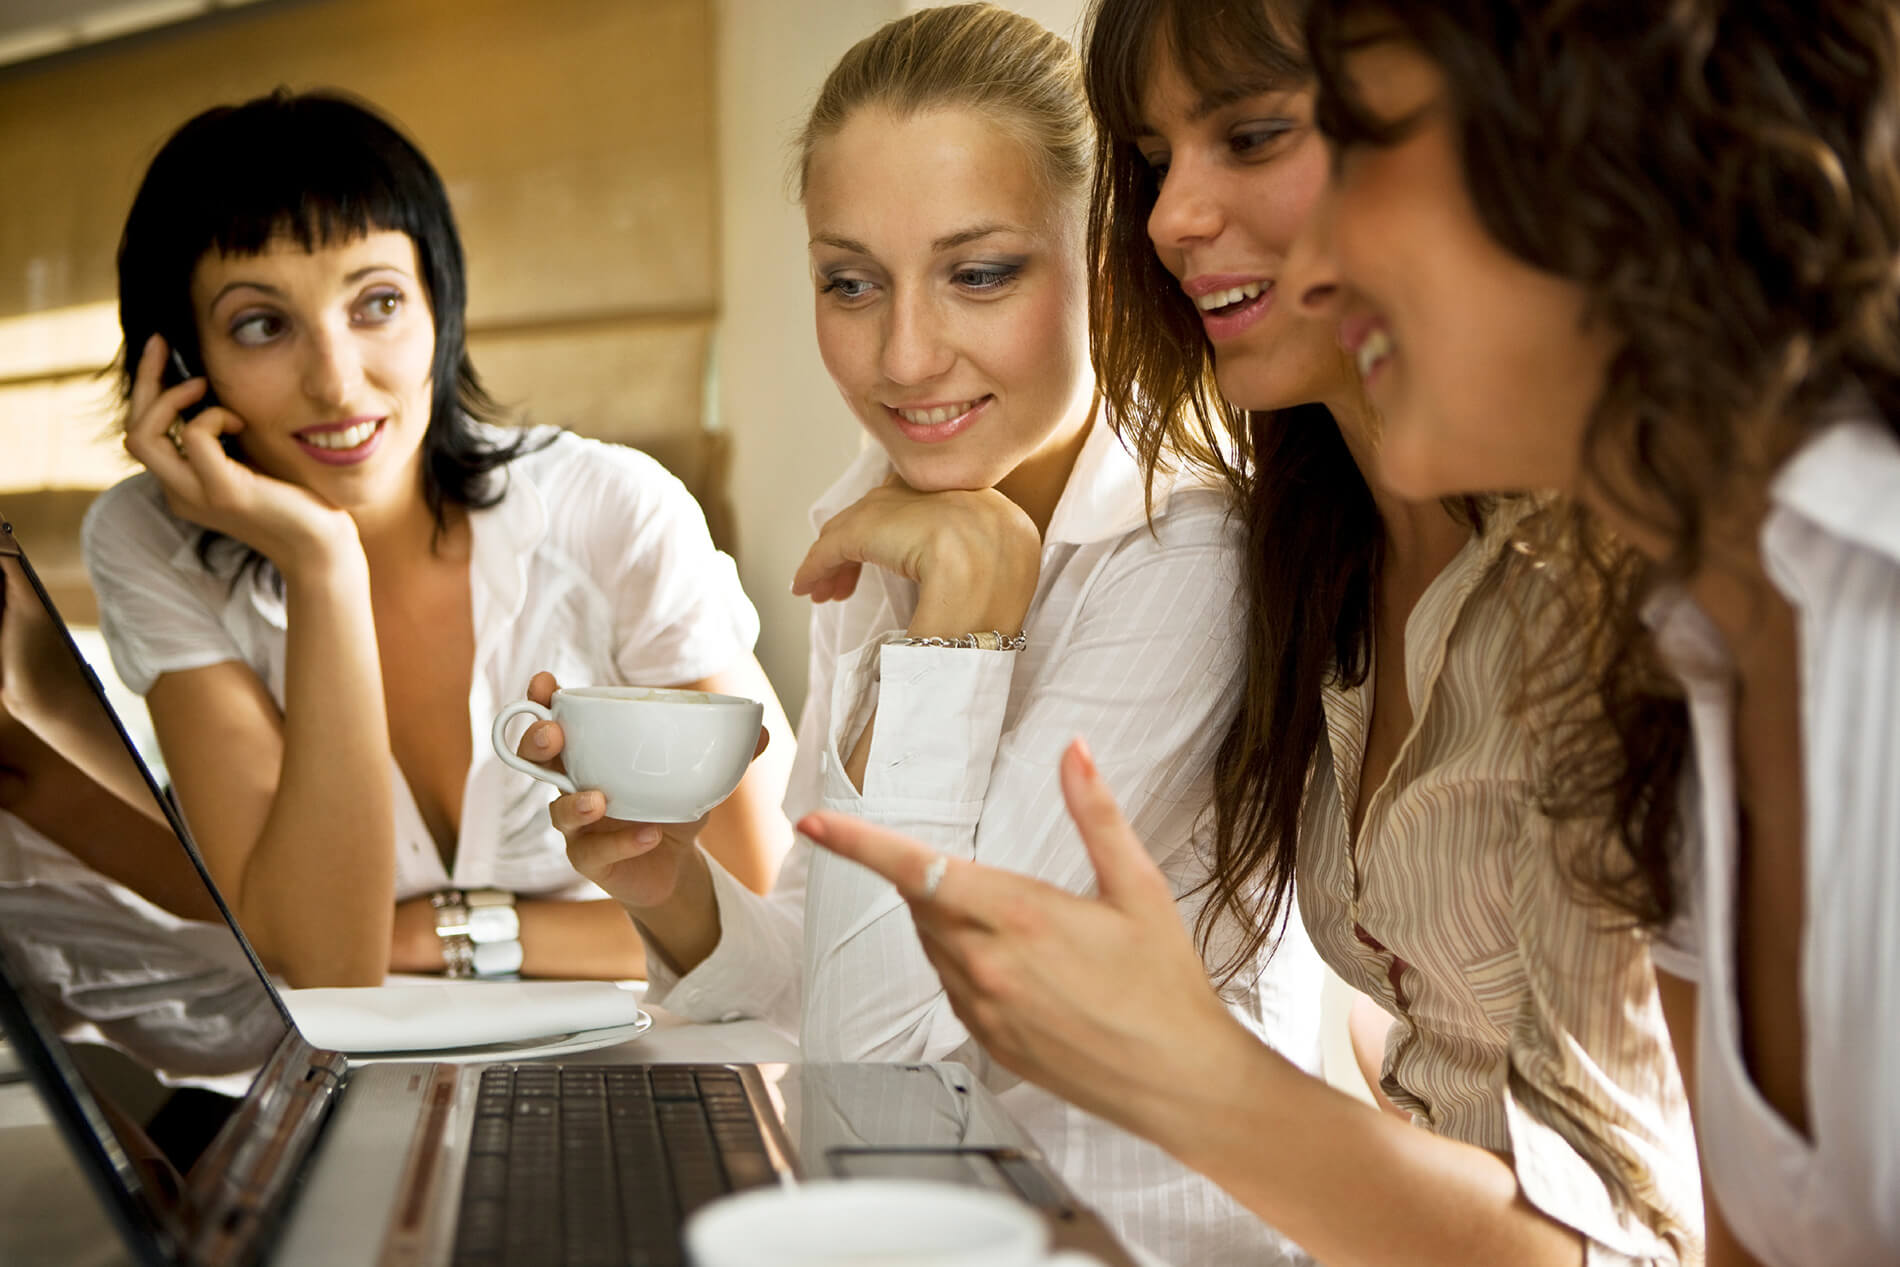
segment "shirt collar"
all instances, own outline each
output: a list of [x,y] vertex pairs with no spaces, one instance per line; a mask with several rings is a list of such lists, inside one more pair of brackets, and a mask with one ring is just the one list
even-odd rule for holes
[[[1043,544],[1085,544],[1117,538],[1146,524],[1149,516],[1139,464],[1105,420],[1094,420],[1050,520]],[[811,521],[814,531],[881,483],[893,468],[883,449],[869,443],[856,459],[811,508]],[[1162,516],[1174,490],[1204,482],[1195,474],[1160,471],[1155,478],[1152,515]]]
[[471,511],[471,582],[487,590],[501,611],[517,612],[526,595],[530,559],[548,535],[550,521],[545,498],[532,481],[521,477],[516,463],[509,463],[500,473],[506,481],[501,499],[489,508]]
[[[1879,416],[1878,409],[1857,383],[1838,395],[1823,412],[1815,433],[1782,467],[1774,479],[1770,494],[1776,509],[1796,513],[1832,536],[1900,562],[1900,440]],[[1772,523],[1764,526],[1764,550],[1775,547]]]
[[[1760,532],[1764,564],[1790,594],[1802,570],[1789,558],[1785,516],[1798,516],[1831,537],[1900,560],[1900,442],[1879,418],[1878,409],[1857,383],[1837,394],[1817,416],[1815,432],[1776,473],[1770,488],[1771,510]],[[1662,660],[1688,685],[1725,679],[1733,664],[1720,632],[1682,585],[1665,585],[1646,598],[1640,616],[1653,633]]]

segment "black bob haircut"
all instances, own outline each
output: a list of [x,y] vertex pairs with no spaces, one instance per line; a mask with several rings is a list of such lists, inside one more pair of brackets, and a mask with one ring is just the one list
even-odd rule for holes
[[252,256],[286,235],[310,251],[380,231],[401,231],[413,240],[435,327],[430,417],[423,442],[424,496],[440,528],[448,503],[482,509],[501,499],[493,474],[522,451],[523,438],[499,446],[484,437],[472,423],[499,420],[502,410],[482,386],[466,352],[465,317],[467,290],[462,247],[442,180],[418,148],[367,104],[333,91],[294,93],[283,88],[239,105],[214,107],[190,119],[167,140],[147,169],[128,215],[117,254],[122,350],[122,389],[128,400],[138,359],[150,336],[158,332],[194,366],[203,366],[189,284],[196,264],[208,252]]

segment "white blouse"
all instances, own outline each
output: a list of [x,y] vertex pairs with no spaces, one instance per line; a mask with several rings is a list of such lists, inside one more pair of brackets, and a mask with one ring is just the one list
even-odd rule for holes
[[[1210,816],[1212,758],[1240,699],[1243,602],[1238,535],[1221,494],[1184,484],[1157,488],[1151,532],[1137,464],[1103,424],[1087,440],[1045,535],[1037,591],[1026,618],[1027,650],[1015,653],[889,645],[905,631],[917,601],[916,585],[868,568],[850,600],[814,608],[810,688],[785,807],[793,819],[821,806],[888,825],[955,856],[1035,876],[1076,893],[1094,889],[1093,870],[1057,786],[1057,760],[1072,737],[1086,736],[1107,783],[1179,894],[1206,876],[1198,829]],[[698,1020],[757,1015],[800,1030],[806,1057],[815,1060],[964,1061],[995,1089],[1069,1183],[1126,1240],[1180,1265],[1301,1261],[1293,1247],[1214,1185],[1145,1142],[992,1065],[956,1016],[920,946],[905,904],[887,882],[799,839],[771,896],[762,900],[713,867],[722,925],[720,946],[684,979],[673,979],[652,955],[652,998]],[[1274,955],[1230,992],[1230,1008],[1267,1041],[1305,1069],[1318,1069],[1319,963],[1296,919]],[[868,450],[812,510],[814,528],[880,483],[891,469],[881,450]],[[861,796],[844,773],[845,758],[875,708],[876,724]],[[1191,923],[1199,900],[1186,900],[1182,914]]]
[[[452,870],[446,868],[392,754],[391,767],[396,815],[397,896],[400,900],[450,886],[576,897],[604,896],[573,869],[547,814],[548,788],[499,762],[489,740],[491,721],[503,705],[522,696],[535,671],[548,668],[565,684],[681,685],[733,667],[752,651],[759,623],[730,558],[714,548],[698,505],[680,482],[642,452],[565,433],[532,437],[528,451],[505,467],[505,496],[491,508],[471,511],[470,587],[476,646],[468,714],[472,758],[463,793],[460,833]],[[102,494],[89,511],[82,531],[86,562],[100,603],[101,629],[119,676],[142,696],[161,674],[235,660],[250,665],[281,709],[285,696],[285,602],[258,568],[233,578],[233,564],[209,569],[196,558],[197,528],[169,514],[156,478],[141,472]]]
[[1708,1177],[1724,1217],[1744,1244],[1769,1267],[1859,1267],[1900,1262],[1900,922],[1900,442],[1862,397],[1855,417],[1834,423],[1811,439],[1778,473],[1760,542],[1767,574],[1798,614],[1805,811],[1805,916],[1802,936],[1801,997],[1811,1140],[1802,1138],[1761,1096],[1745,1066],[1740,1040],[1735,911],[1738,866],[1732,687],[1722,640],[1711,622],[1683,597],[1658,622],[1659,643],[1687,686],[1695,754],[1685,912],[1655,955],[1659,968],[1698,982],[1697,1117]]

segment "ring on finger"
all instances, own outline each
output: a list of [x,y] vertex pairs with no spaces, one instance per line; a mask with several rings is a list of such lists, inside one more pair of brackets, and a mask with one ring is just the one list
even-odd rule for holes
[[178,454],[182,457],[186,455],[186,448],[184,436],[184,423],[182,419],[175,419],[166,427],[165,434]]
[[946,855],[939,853],[926,865],[918,897],[926,900],[934,899],[948,868],[949,860]]

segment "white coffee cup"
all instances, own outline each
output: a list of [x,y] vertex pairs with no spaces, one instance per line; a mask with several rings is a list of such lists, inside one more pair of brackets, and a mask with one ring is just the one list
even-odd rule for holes
[[815,1182],[745,1192],[715,1200],[687,1220],[683,1238],[693,1267],[1101,1267],[1098,1258],[1072,1252],[1049,1255],[1049,1229],[1043,1218],[1027,1204],[996,1192],[951,1184],[895,1179],[863,1179]]
[[[573,795],[579,789],[599,789],[605,796],[607,817],[658,824],[695,821],[727,798],[742,778],[755,754],[764,709],[760,702],[740,697],[674,689],[634,687],[583,687],[557,689],[550,709],[526,699],[505,706],[492,724],[491,739],[504,763]],[[504,733],[507,723],[522,713],[559,723],[565,736],[562,757],[567,774],[520,759]]]

